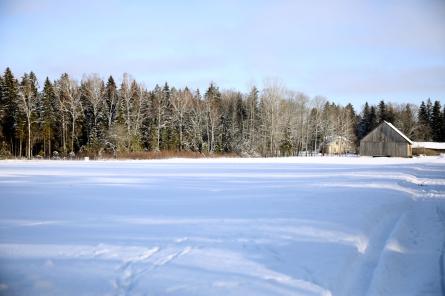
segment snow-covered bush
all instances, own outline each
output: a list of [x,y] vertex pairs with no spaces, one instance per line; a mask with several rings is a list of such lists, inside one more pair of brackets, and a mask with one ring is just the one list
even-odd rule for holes
[[53,151],[53,154],[52,159],[56,160],[60,160],[59,152],[57,151]]

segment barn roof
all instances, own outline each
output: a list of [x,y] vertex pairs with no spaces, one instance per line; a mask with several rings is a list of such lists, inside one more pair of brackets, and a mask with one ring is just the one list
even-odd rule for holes
[[445,143],[443,142],[413,142],[413,148],[423,148],[430,149],[445,150]]
[[397,134],[404,140],[410,144],[412,145],[413,143],[407,136],[390,123],[386,121],[384,121],[380,124],[365,136],[360,142],[367,141],[367,139],[371,137],[372,139],[372,135],[378,130],[382,130],[383,127],[381,126],[385,125],[387,126]]
[[328,145],[338,140],[342,140],[340,141],[345,142],[350,143],[351,141],[345,137],[341,136],[329,136],[331,137],[327,137],[323,143]]
[[403,133],[393,125],[390,123],[386,121],[383,122],[386,123],[388,125],[394,130],[408,142],[408,143],[413,144],[413,142]]

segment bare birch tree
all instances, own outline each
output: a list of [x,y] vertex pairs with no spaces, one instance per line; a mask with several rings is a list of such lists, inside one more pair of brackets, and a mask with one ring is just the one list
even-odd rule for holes
[[77,119],[81,116],[82,112],[81,92],[77,83],[75,80],[70,79],[68,75],[63,75],[59,83],[60,95],[63,99],[61,101],[61,105],[63,106],[63,110],[69,114],[71,118],[71,152],[75,151],[74,147],[74,143],[76,138],[76,123]]
[[183,89],[185,90],[180,90],[176,92],[172,92],[171,99],[171,104],[173,108],[173,114],[172,123],[177,125],[177,127],[179,134],[179,149],[180,151],[184,149],[184,140],[183,138],[185,121],[187,113],[190,109],[192,102],[193,97],[191,93],[188,88]]
[[32,132],[31,126],[35,118],[38,106],[38,101],[37,86],[35,85],[36,81],[34,81],[30,75],[26,74],[22,77],[22,82],[20,86],[19,91],[20,102],[19,107],[26,117],[27,135],[26,157],[31,160],[32,154],[32,148],[31,144]]

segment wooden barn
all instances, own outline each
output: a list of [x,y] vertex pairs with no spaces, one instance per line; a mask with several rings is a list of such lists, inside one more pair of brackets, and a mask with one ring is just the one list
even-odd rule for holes
[[380,156],[403,157],[412,157],[412,148],[413,142],[405,135],[395,127],[391,123],[384,121],[360,141],[360,156]]

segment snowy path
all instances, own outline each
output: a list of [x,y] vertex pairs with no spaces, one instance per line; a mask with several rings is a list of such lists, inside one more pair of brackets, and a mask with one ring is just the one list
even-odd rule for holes
[[0,161],[0,295],[445,295],[445,158],[395,159],[347,158],[290,158],[286,159],[240,159],[84,162],[37,161],[33,162]]

